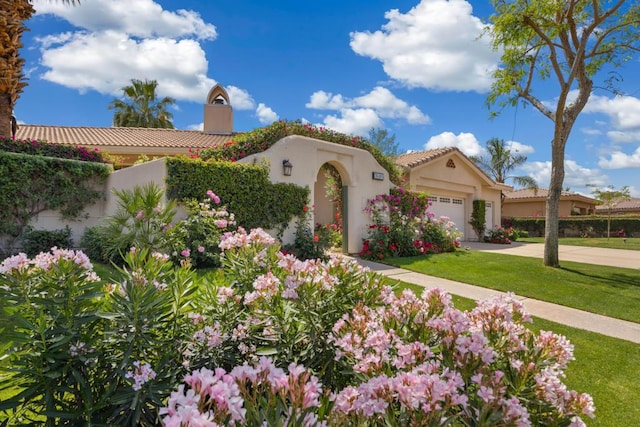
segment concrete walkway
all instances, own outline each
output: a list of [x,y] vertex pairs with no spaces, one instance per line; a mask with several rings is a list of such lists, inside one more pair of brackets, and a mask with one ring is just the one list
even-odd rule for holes
[[[636,323],[612,318],[542,301],[516,295],[517,299],[523,302],[525,308],[531,315],[581,329],[629,341],[640,344],[640,323]],[[359,263],[387,277],[418,285],[427,288],[440,288],[452,294],[476,300],[502,294],[502,292],[445,279],[435,277],[361,259],[357,259]],[[560,260],[581,262],[622,267],[630,265],[635,261],[635,267],[626,268],[638,268],[640,252],[609,249],[597,249],[593,251],[584,251],[580,249],[595,249],[579,247],[560,246]],[[500,245],[466,242],[462,245],[471,249],[522,256],[542,257],[542,244],[530,244],[524,243],[508,245]],[[634,252],[634,254],[616,254],[619,252]],[[603,264],[604,260],[611,263]]]

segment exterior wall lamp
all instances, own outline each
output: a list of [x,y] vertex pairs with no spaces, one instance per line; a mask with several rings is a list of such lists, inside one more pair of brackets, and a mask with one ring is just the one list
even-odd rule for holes
[[291,176],[292,172],[293,164],[287,159],[288,160],[283,160],[282,164],[283,168],[283,175],[286,176]]

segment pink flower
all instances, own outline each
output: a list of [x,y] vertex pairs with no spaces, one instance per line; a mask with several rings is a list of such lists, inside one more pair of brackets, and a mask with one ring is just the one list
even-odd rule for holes
[[144,216],[144,212],[145,211],[141,210],[137,213],[136,218],[138,219],[140,219],[144,218],[145,214]]
[[211,198],[212,201],[214,201],[214,203],[218,204],[220,203],[220,199],[219,196],[218,196],[210,190],[209,189],[206,193],[209,198]]
[[181,255],[186,258],[190,256],[190,251],[189,249],[185,249],[181,251]]
[[203,253],[205,250],[206,249],[202,246],[199,246],[197,250],[198,250],[199,253]]

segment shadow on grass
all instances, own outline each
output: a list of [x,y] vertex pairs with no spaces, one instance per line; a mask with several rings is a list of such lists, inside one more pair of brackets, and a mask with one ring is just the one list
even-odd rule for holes
[[617,288],[640,287],[640,282],[638,279],[637,275],[634,275],[622,273],[613,273],[601,274],[587,273],[578,269],[565,267],[560,267],[559,269],[573,274],[602,281],[602,282]]

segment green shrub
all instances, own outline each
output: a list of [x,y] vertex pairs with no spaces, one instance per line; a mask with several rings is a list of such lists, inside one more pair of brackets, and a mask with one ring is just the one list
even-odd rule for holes
[[52,230],[36,230],[28,229],[24,234],[22,238],[23,250],[28,256],[32,257],[42,252],[49,252],[54,247],[62,249],[68,249],[73,247],[73,240],[71,236],[71,230],[68,226],[64,229]]
[[80,241],[80,247],[82,250],[89,258],[95,262],[104,263],[108,263],[115,262],[115,259],[110,259],[107,253],[107,237],[104,232],[104,227],[98,226],[86,227]]
[[220,266],[220,252],[219,245],[221,236],[225,233],[236,229],[235,214],[227,212],[226,206],[216,207],[211,206],[220,204],[220,198],[211,190],[207,191],[208,198],[200,202],[194,200],[186,201],[184,205],[188,213],[187,217],[170,228],[167,233],[168,250],[174,261],[179,262],[188,258],[193,266],[199,268]]
[[[607,216],[602,216],[591,215],[589,216],[578,216],[564,217],[559,219],[559,237],[606,237],[607,233]],[[532,237],[540,237],[544,236],[545,228],[545,217],[502,217],[502,225],[506,228],[511,227],[528,232],[528,235]],[[623,216],[611,217],[611,230],[625,230],[626,236],[640,236],[640,216],[634,215],[625,215]]]
[[285,253],[290,254],[301,260],[319,260],[326,261],[327,257],[326,252],[330,245],[327,235],[322,235],[319,233],[315,233],[309,224],[310,219],[308,206],[304,206],[302,212],[298,217],[296,221],[296,228],[294,241],[292,244],[286,245],[282,248]]
[[470,224],[476,234],[479,241],[482,241],[485,235],[486,219],[485,220],[486,210],[486,200],[473,200],[473,207]]
[[247,229],[259,227],[272,230],[279,229],[283,230],[309,202],[310,189],[287,183],[270,183],[268,175],[268,170],[263,166],[241,164],[225,161],[204,162],[200,160],[181,157],[167,159],[167,196],[179,202],[194,199],[198,200],[209,190],[220,196],[221,202],[229,211],[234,213],[236,222]]

